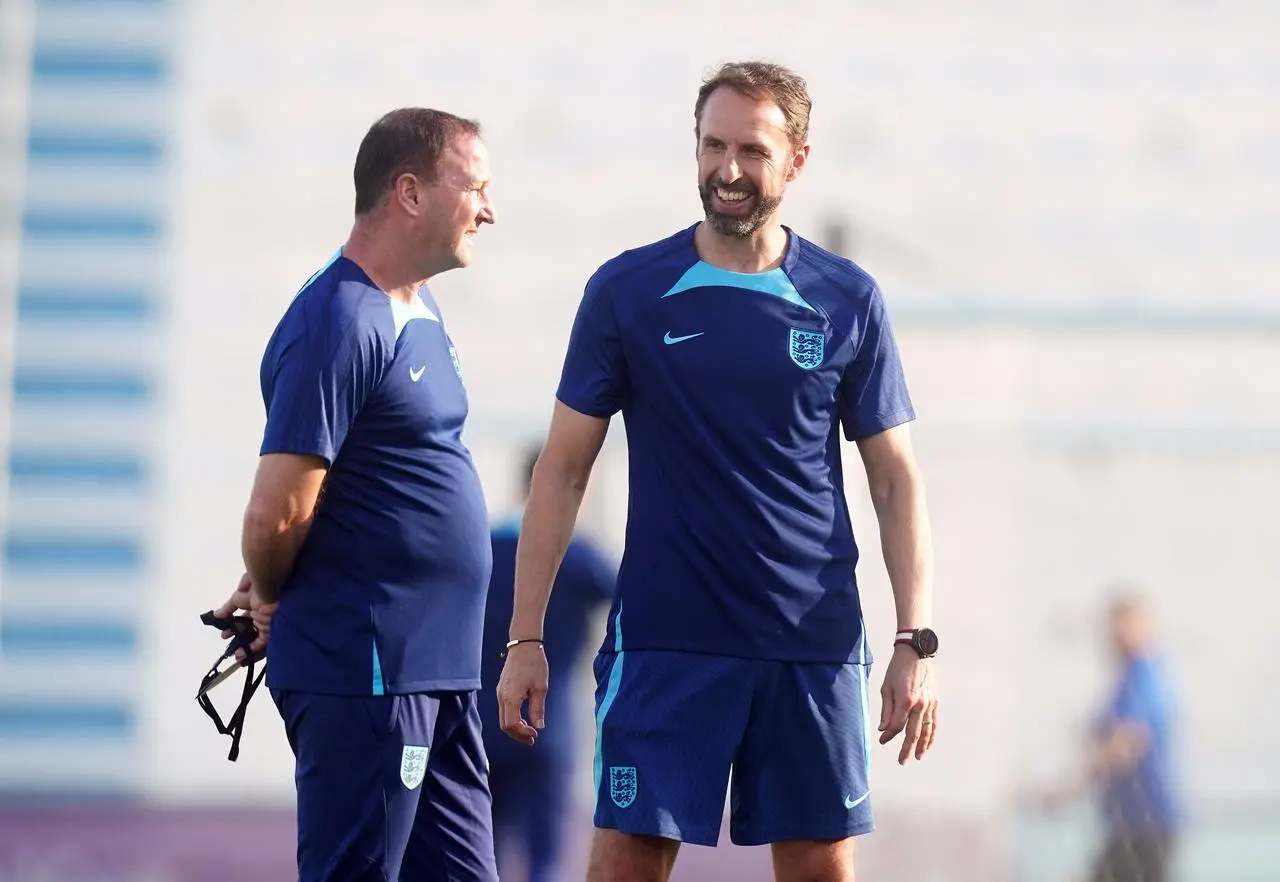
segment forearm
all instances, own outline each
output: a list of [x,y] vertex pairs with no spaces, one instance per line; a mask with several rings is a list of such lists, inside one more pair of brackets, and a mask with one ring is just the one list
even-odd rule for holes
[[245,568],[258,595],[264,603],[274,603],[279,600],[282,588],[291,573],[302,545],[309,531],[311,518],[297,520],[261,517],[251,510],[246,513],[242,536],[242,552]]
[[541,639],[543,632],[543,623],[556,573],[572,536],[586,486],[586,477],[550,463],[540,464],[532,481],[523,519],[515,564],[514,601],[509,639]]
[[894,597],[898,630],[913,629],[933,624],[932,596],[933,556],[931,533],[922,478],[914,469],[904,469],[873,490],[873,500],[879,524],[883,556]]

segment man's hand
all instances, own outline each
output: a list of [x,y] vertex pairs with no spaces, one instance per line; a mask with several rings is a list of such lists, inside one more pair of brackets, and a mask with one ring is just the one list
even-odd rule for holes
[[[548,663],[540,643],[521,643],[509,649],[497,689],[500,727],[508,735],[520,743],[531,746],[535,743],[538,730],[545,726],[545,701],[549,685]],[[531,725],[522,716],[523,705],[527,698]]]
[[[255,656],[265,649],[269,636],[270,626],[277,604],[273,603],[269,604],[263,603],[254,588],[247,572],[242,577],[237,587],[231,596],[214,614],[219,618],[226,618],[244,610],[249,613],[259,634],[248,650]],[[247,659],[244,648],[236,651],[236,660],[243,665]],[[225,639],[230,639],[235,635],[232,630],[228,629],[223,631],[221,636]]]
[[937,731],[938,705],[934,672],[931,660],[921,658],[909,646],[897,645],[887,670],[881,691],[882,711],[879,727],[881,734],[879,744],[886,744],[901,732],[905,733],[898,760],[904,766],[913,753],[920,761],[934,743]]

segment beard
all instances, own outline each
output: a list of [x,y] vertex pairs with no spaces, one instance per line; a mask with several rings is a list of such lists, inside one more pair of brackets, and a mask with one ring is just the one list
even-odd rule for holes
[[699,192],[707,222],[716,232],[735,238],[748,238],[759,230],[777,210],[782,200],[781,196],[765,199],[754,186],[744,181],[727,189],[749,193],[747,200],[755,200],[751,211],[741,215],[720,213],[713,209],[713,188],[726,186],[716,180],[699,182]]

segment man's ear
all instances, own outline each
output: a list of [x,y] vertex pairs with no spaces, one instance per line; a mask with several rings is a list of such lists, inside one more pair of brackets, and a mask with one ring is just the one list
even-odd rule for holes
[[411,215],[416,216],[420,211],[422,199],[421,183],[415,175],[406,172],[397,177],[394,186],[394,199],[401,208]]
[[791,166],[787,175],[787,183],[792,182],[798,178],[806,165],[810,149],[810,145],[806,143],[792,153],[792,157]]

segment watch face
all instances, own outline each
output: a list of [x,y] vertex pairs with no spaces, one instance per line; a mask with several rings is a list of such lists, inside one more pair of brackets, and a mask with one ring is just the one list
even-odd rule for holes
[[915,641],[919,650],[926,655],[932,655],[937,652],[938,646],[938,639],[936,633],[929,629],[925,628],[917,631],[915,635]]

